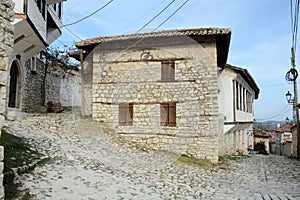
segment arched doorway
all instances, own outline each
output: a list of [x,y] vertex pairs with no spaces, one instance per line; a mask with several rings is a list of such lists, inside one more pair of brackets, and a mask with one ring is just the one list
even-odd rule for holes
[[15,60],[12,64],[10,71],[10,75],[9,94],[9,98],[8,107],[16,108],[17,106],[17,101],[18,85],[19,73],[18,66]]

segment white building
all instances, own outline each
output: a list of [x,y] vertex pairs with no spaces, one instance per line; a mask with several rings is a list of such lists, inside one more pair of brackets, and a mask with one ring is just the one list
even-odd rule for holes
[[220,130],[219,145],[219,154],[230,154],[235,152],[239,149],[245,152],[249,146],[253,146],[253,128],[254,116],[253,101],[258,98],[259,93],[259,89],[249,72],[245,69],[227,64],[224,68],[220,70],[219,75],[218,83],[219,87],[219,96],[218,100],[219,104],[219,113],[220,121],[224,122],[223,130]]
[[13,23],[14,27],[14,46],[12,54],[9,61],[10,65],[8,71],[8,91],[6,91],[8,95],[8,107],[15,108],[22,108],[24,99],[24,89],[26,86],[26,78],[27,69],[25,69],[25,65],[28,60],[30,60],[30,67],[33,73],[35,70],[37,60],[43,61],[43,58],[38,54],[58,38],[62,33],[62,14],[63,0],[14,0],[15,6],[14,10],[15,14],[14,15],[15,19]]

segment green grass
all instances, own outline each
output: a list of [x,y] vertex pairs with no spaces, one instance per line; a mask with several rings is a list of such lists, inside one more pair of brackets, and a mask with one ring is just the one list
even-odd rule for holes
[[182,155],[177,159],[177,163],[182,164],[189,165],[205,169],[215,170],[218,169],[227,169],[231,166],[232,162],[236,162],[241,160],[243,158],[240,156],[232,156],[228,155],[220,156],[219,159],[218,163],[212,163],[208,160],[204,159],[197,159],[186,155]]
[[[4,183],[6,199],[15,199],[21,195],[23,199],[32,199],[28,192],[20,191],[18,190],[19,186],[18,184],[14,183],[14,175],[8,173],[11,170],[9,169],[21,167],[31,163],[36,160],[39,160],[42,155],[36,151],[30,148],[30,146],[24,138],[19,137],[12,135],[8,133],[4,130],[1,131],[0,145],[4,146],[4,173],[7,173],[4,177],[3,183]],[[38,164],[41,165],[48,161],[43,160]]]
[[202,168],[206,169],[210,169],[216,167],[217,165],[218,164],[214,164],[205,159],[198,159],[182,154],[184,155],[182,155],[176,160],[180,163],[178,164],[184,164],[193,166]]
[[8,172],[11,168],[15,168],[23,166],[31,163],[35,160],[39,159],[42,156],[36,151],[32,150],[28,144],[26,143],[24,138],[18,137],[10,134],[3,130],[2,129],[0,141],[0,145],[4,146],[4,173]]

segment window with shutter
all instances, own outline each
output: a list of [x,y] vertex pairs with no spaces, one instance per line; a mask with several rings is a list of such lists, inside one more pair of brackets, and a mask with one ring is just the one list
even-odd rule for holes
[[163,61],[161,64],[161,80],[164,81],[174,81],[175,79],[175,61]]
[[160,121],[162,126],[176,126],[176,103],[162,103],[160,109]]
[[133,124],[133,104],[131,103],[123,103],[119,104],[119,125],[122,126],[132,126]]

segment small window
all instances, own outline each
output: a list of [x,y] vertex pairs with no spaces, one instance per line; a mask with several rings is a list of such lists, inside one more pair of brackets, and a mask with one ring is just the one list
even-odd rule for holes
[[36,66],[37,61],[36,63],[36,57],[34,56],[35,57],[31,57],[30,62],[30,71],[35,73],[37,71]]
[[62,16],[62,4],[60,1],[58,4],[57,14],[59,18],[60,20]]
[[163,61],[161,64],[161,80],[164,81],[174,81],[175,79],[175,61]]
[[235,88],[236,94],[236,109],[239,110],[240,109],[239,102],[240,97],[239,96],[239,84],[240,83],[236,82],[236,90]]
[[161,126],[176,126],[176,103],[162,103],[160,107],[160,114],[161,122]]
[[119,104],[119,125],[122,126],[132,126],[133,124],[133,104],[131,103],[123,103]]

